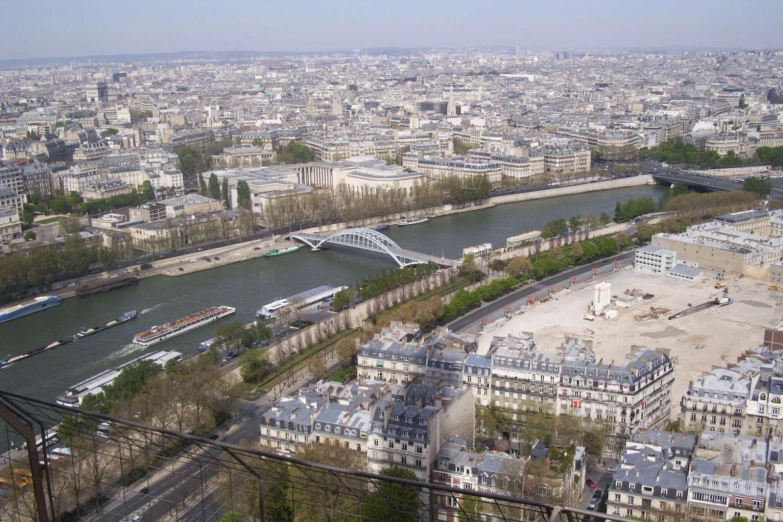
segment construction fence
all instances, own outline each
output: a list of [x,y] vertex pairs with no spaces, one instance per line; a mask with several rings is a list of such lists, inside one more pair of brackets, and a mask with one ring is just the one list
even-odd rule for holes
[[566,279],[549,283],[534,283],[535,291],[499,309],[482,316],[461,331],[469,333],[479,334],[488,326],[499,320],[523,313],[530,306],[547,300],[559,292],[581,285],[590,283],[625,267],[633,265],[633,259],[624,259],[610,260],[605,264],[570,277]]

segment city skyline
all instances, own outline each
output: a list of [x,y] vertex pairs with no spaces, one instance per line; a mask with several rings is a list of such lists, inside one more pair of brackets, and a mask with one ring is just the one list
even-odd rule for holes
[[[219,6],[199,0],[188,4],[176,1],[161,5],[143,0],[133,11],[121,5],[77,2],[68,10],[57,9],[52,1],[46,0],[31,5],[6,3],[0,6],[0,14],[6,20],[25,20],[19,24],[5,24],[0,31],[0,60],[12,60],[167,53],[246,51],[264,53],[295,52],[321,52],[373,48],[468,48],[518,46],[525,48],[640,49],[712,48],[721,49],[777,48],[782,45],[774,23],[783,17],[783,4],[767,1],[758,1],[740,8],[727,1],[678,3],[666,0],[653,4],[630,4],[613,0],[587,3],[568,0],[555,5],[500,1],[479,7],[465,2],[432,1],[422,5],[406,0],[392,4],[365,5],[356,0],[340,0],[323,4],[308,0],[294,4],[257,5],[239,1]],[[49,38],[29,38],[32,33],[48,34]],[[51,42],[61,42],[56,49]]]

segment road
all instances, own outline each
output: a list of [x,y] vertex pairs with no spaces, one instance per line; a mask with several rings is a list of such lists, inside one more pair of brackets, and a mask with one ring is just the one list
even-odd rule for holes
[[490,314],[502,309],[506,306],[523,299],[541,290],[548,288],[550,285],[570,280],[571,276],[578,275],[590,271],[594,268],[600,267],[617,260],[631,260],[634,256],[636,252],[630,252],[607,259],[604,259],[591,264],[578,267],[568,271],[559,273],[549,278],[531,285],[526,286],[499,299],[483,306],[469,313],[465,316],[456,320],[449,325],[450,330],[454,332],[459,332],[468,328]]
[[[134,514],[142,515],[142,520],[160,520],[173,515],[177,521],[177,510],[192,512],[197,507],[198,518],[180,518],[180,520],[201,520],[201,505],[184,508],[184,501],[198,489],[205,486],[217,475],[218,469],[213,463],[224,458],[222,448],[211,448],[183,465],[175,472],[169,472],[157,481],[146,483],[138,483],[104,505],[102,511],[85,518],[86,521],[122,521]],[[271,405],[272,397],[264,397],[258,401],[245,405],[237,414],[235,422],[239,427],[221,439],[221,441],[234,444],[257,438],[259,428],[258,419]],[[211,495],[205,497],[204,513],[219,512],[219,506]],[[148,489],[148,494],[143,494],[139,492],[145,485]]]
[[[110,521],[124,521],[134,515],[140,515],[144,521],[151,520],[165,520],[203,522],[220,521],[223,509],[215,497],[214,488],[210,483],[217,475],[220,468],[213,463],[232,459],[219,448],[211,448],[183,465],[175,471],[168,471],[159,479],[152,482],[140,482],[118,494],[109,503],[104,505],[102,511],[85,518],[87,522]],[[237,413],[234,423],[235,428],[218,440],[222,442],[237,444],[244,440],[257,441],[259,433],[259,419],[271,406],[275,399],[271,394],[243,406]],[[315,381],[302,379],[288,388],[285,393],[289,393]],[[340,363],[335,363],[326,370],[330,372],[338,367]],[[145,495],[139,492],[145,486],[149,489]]]

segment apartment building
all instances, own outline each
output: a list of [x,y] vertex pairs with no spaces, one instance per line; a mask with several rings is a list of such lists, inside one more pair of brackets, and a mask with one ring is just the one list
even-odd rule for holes
[[171,145],[176,149],[186,147],[197,148],[202,149],[215,142],[215,133],[211,130],[202,130],[200,131],[190,132],[177,135],[171,137],[170,140]]
[[8,253],[10,242],[14,240],[22,237],[22,229],[18,211],[13,208],[0,208],[0,252]]
[[743,433],[747,423],[745,419],[747,404],[751,389],[751,379],[744,373],[735,369],[715,368],[710,373],[690,382],[688,391],[684,394],[681,400],[681,422],[686,431],[715,431],[721,433],[732,433],[736,435]]
[[359,378],[375,379],[392,383],[418,383],[423,382],[427,369],[428,343],[420,341],[420,332],[416,326],[397,323],[392,323],[391,327],[379,333],[372,339],[359,348],[357,355],[357,371]]
[[[492,405],[501,410],[513,425],[522,425],[525,411],[533,411],[556,414],[558,405],[557,399],[561,368],[564,358],[561,354],[540,352],[533,339],[525,336],[514,336],[510,335],[504,338],[495,338],[490,349],[491,358],[492,396]],[[512,441],[518,441],[519,437],[515,431],[509,435]]]
[[544,147],[543,152],[544,164],[545,172],[556,175],[564,173],[581,172],[589,171],[591,166],[591,150],[576,145],[571,147]]
[[312,392],[303,392],[297,396],[283,398],[276,402],[266,413],[262,414],[260,424],[260,444],[262,448],[282,454],[294,455],[300,447],[315,442],[313,435],[313,422],[317,414],[327,406],[327,400],[319,394]]
[[635,432],[633,438],[626,443],[617,470],[610,481],[607,499],[607,513],[630,518],[635,517],[662,522],[674,522],[686,519],[688,508],[688,470],[697,439],[694,435],[672,433],[654,430],[640,430]]
[[559,390],[559,405],[558,412],[599,422],[605,421],[612,427],[605,451],[608,456],[621,451],[623,441],[639,428],[663,429],[670,420],[671,396],[674,380],[674,370],[669,351],[661,348],[651,349],[640,347],[628,353],[623,361],[618,364],[614,362],[595,361],[595,356],[588,347],[582,354],[575,351],[578,346],[574,340],[564,346],[566,355],[562,365]]
[[449,160],[422,158],[418,160],[417,170],[421,173],[433,179],[440,179],[451,176],[465,177],[476,176],[487,176],[490,182],[494,183],[498,183],[502,180],[503,169],[500,164],[495,162],[483,163],[454,157]]
[[15,210],[20,217],[23,210],[23,205],[26,201],[26,197],[17,193],[15,190],[8,188],[0,187],[0,210],[7,210],[5,209]]
[[372,427],[368,440],[368,469],[376,473],[389,466],[401,466],[413,472],[419,480],[427,481],[431,475],[433,465],[441,444],[449,437],[463,438],[472,444],[474,433],[474,400],[470,390],[455,390],[451,388],[410,383],[406,386],[400,386],[387,397],[379,402],[372,419]]
[[739,436],[729,433],[705,432],[700,435],[688,476],[688,490],[689,520],[696,522],[707,522],[717,520],[729,520],[735,517],[743,517],[754,522],[764,519],[768,489],[767,450],[767,441],[762,438],[747,436]]
[[[495,452],[477,453],[470,451],[465,440],[457,438],[448,438],[441,446],[435,459],[430,479],[432,483],[468,490],[519,497],[523,495],[523,479],[526,460]],[[462,496],[441,494],[434,490],[431,502],[434,520],[446,522],[457,522],[460,518],[460,507],[462,503]]]

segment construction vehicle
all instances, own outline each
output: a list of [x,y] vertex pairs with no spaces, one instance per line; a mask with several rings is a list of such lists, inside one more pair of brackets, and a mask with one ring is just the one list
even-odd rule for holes
[[768,290],[772,291],[783,292],[783,287],[781,287],[776,285],[772,285],[768,287]]
[[714,287],[715,289],[719,289],[724,288],[725,284],[725,282],[723,281],[718,281],[720,282],[716,283]]

